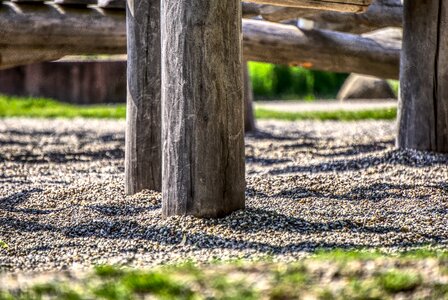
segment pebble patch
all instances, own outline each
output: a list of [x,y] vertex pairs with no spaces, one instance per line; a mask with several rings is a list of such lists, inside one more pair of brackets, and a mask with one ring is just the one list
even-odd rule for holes
[[134,266],[146,266],[190,260],[203,261],[240,258],[255,259],[267,256],[279,261],[295,260],[323,248],[378,248],[388,251],[400,251],[418,247],[447,248],[448,236],[448,156],[422,152],[397,150],[394,145],[395,123],[386,121],[333,122],[302,121],[298,122],[263,121],[258,124],[260,131],[246,137],[247,208],[222,219],[213,220],[188,217],[161,218],[161,195],[148,190],[131,197],[124,194],[124,122],[105,120],[53,120],[1,119],[0,124],[0,238],[8,247],[0,247],[0,271],[14,271],[29,270],[42,271],[89,267],[93,264],[124,264]]

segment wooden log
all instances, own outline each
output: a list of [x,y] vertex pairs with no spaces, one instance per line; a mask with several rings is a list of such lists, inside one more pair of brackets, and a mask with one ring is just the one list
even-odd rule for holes
[[258,7],[252,7],[251,10],[247,9],[248,13],[258,11],[260,16],[265,20],[277,22],[301,18],[309,19],[313,21],[316,29],[326,29],[336,31],[348,32],[360,34],[387,27],[402,27],[403,9],[401,0],[375,0],[364,13],[357,13],[323,12],[319,10],[303,8],[284,7],[268,5],[258,5]]
[[397,145],[401,148],[406,148],[447,153],[448,149],[448,58],[446,54],[448,50],[448,29],[446,25],[448,21],[448,3],[444,0],[430,0],[426,1],[404,0],[404,25],[403,48],[401,64],[401,96],[399,108],[399,124]]
[[160,1],[141,1],[137,10],[133,7],[132,0],[127,4],[128,57],[127,80],[128,89],[127,102],[126,140],[125,163],[125,185],[127,194],[134,194],[146,189],[161,191],[162,162],[161,139],[161,50],[160,23]]
[[375,0],[372,5],[368,8],[366,12],[360,14],[352,13],[325,12],[319,14],[309,15],[304,18],[314,21],[316,28],[336,31],[349,32],[358,34],[370,32],[381,28],[392,27],[402,27],[403,11],[401,0]]
[[303,30],[293,26],[246,19],[243,23],[243,36],[244,40],[243,47],[245,58],[249,60],[307,67],[313,69],[336,72],[364,74],[384,78],[398,79],[400,54],[401,45],[399,41],[383,39],[376,37],[361,36],[323,30]]
[[[8,53],[16,51],[24,53],[28,52],[43,53],[48,52],[60,57],[67,55],[88,54],[121,54],[126,53],[126,36],[125,13],[118,11],[108,10],[107,12],[97,8],[82,8],[62,7],[54,4],[28,5],[8,3],[2,3],[0,7],[0,55],[5,59]],[[39,56],[34,62],[42,61]]]
[[241,46],[241,6],[239,0],[164,0],[162,4],[162,129],[163,151],[162,210],[164,216],[179,215],[194,215],[200,217],[220,217],[244,207],[245,197],[245,179],[243,105],[242,69]]
[[253,92],[251,80],[249,74],[249,69],[248,62],[244,60],[243,67],[243,73],[244,95],[244,124],[245,132],[249,132],[256,131],[256,126],[254,113],[253,108]]
[[[46,0],[12,0],[10,1],[14,3],[27,4],[40,4],[44,2]],[[2,2],[1,0],[0,3]]]
[[10,68],[21,65],[26,65],[31,64],[36,62],[51,61],[59,59],[63,56],[58,50],[51,51],[51,50],[38,51],[34,50],[31,51],[27,49],[7,49],[5,50],[0,50],[0,69],[5,69]]
[[260,9],[261,5],[254,3],[252,3],[242,2],[242,12],[243,18],[251,18],[256,17],[260,15]]
[[100,8],[107,9],[117,9],[119,10],[124,9],[122,10],[126,9],[126,1],[124,0],[98,0],[98,5]]
[[[280,22],[290,20],[296,20],[299,18],[304,18],[322,13],[322,10],[317,9],[303,8],[294,7],[276,6],[272,5],[254,4],[257,6],[250,9],[252,10],[248,10],[248,14],[252,12],[252,14],[258,11],[258,15],[265,20],[275,22]],[[243,7],[243,16],[246,17],[245,15],[244,6]]]
[[88,5],[97,4],[97,1],[95,0],[53,0],[53,2],[59,5],[64,6],[73,6],[80,7],[78,6],[84,7]]
[[[68,55],[97,54],[119,54],[126,53],[126,31],[124,14],[119,11],[108,10],[103,12],[99,9],[91,8],[62,8],[47,4],[33,7],[8,3],[0,6],[0,52],[3,62],[8,62],[7,66],[44,61],[43,53],[48,52],[51,59]],[[396,41],[390,41],[377,37],[352,35],[323,30],[303,30],[290,26],[260,21],[243,20],[244,48],[247,59],[274,63],[309,66],[314,69],[339,72],[353,72],[385,78],[398,78],[400,43]],[[26,62],[22,60],[15,52],[28,53]],[[4,67],[4,63],[0,62],[0,68]],[[16,63],[13,58],[19,58]],[[34,57],[32,53],[39,53]]]
[[276,6],[295,7],[322,10],[336,11],[343,12],[353,12],[357,13],[365,11],[368,7],[371,4],[372,0],[244,0],[247,2],[262,4],[274,5]]

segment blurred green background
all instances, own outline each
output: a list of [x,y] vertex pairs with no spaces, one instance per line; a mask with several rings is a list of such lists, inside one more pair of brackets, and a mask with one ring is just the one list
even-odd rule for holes
[[[312,101],[318,99],[335,99],[338,92],[344,83],[349,74],[325,72],[311,70],[299,67],[289,67],[289,66],[255,62],[249,62],[249,70],[252,83],[255,100],[303,100]],[[397,80],[388,80],[396,95],[398,94],[399,84]]]
[[340,88],[349,74],[342,74],[309,70],[304,68],[255,62],[249,62],[249,70],[252,83],[255,100],[269,100],[273,99],[278,100],[302,99],[311,101],[315,99],[335,99]]

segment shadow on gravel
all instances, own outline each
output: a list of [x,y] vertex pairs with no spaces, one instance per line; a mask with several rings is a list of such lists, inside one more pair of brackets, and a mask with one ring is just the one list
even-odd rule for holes
[[107,216],[133,216],[146,212],[153,210],[160,209],[162,205],[155,205],[142,207],[128,206],[130,205],[125,206],[113,205],[94,205],[90,206],[84,206],[102,215]]
[[[240,233],[243,238],[224,237],[220,228],[215,235],[201,231],[192,233],[187,230],[182,229],[181,225],[154,225],[144,226],[135,221],[115,219],[85,221],[75,220],[73,226],[62,227],[46,223],[12,217],[0,217],[0,227],[4,230],[10,230],[24,232],[31,232],[45,236],[45,232],[56,233],[72,239],[75,244],[77,239],[90,237],[117,240],[140,240],[138,247],[148,248],[147,251],[154,251],[146,241],[150,241],[167,246],[190,246],[196,249],[211,249],[215,248],[241,250],[248,249],[268,254],[290,253],[308,251],[324,248],[342,248],[397,247],[406,247],[433,244],[441,245],[447,242],[446,237],[421,233],[421,242],[409,242],[408,233],[402,233],[399,228],[387,226],[368,226],[345,219],[316,223],[306,221],[300,218],[288,216],[267,210],[259,209],[248,209],[234,213],[231,217],[215,220],[202,220],[204,227],[226,228],[233,233]],[[265,239],[266,242],[252,241],[251,234],[259,235],[266,231],[266,236],[274,232],[284,232],[295,233],[303,235],[322,232],[342,231],[348,231],[356,235],[363,233],[368,234],[380,234],[393,233],[395,238],[386,242],[371,243],[367,242],[342,242],[334,243],[323,240],[319,242],[304,242],[281,245],[269,243],[269,239]],[[53,248],[53,245],[42,245],[42,252]],[[134,244],[133,248],[124,248],[119,251],[127,252],[136,250]],[[13,251],[8,255],[14,255]]]
[[278,159],[268,158],[258,157],[250,155],[246,155],[245,159],[246,163],[250,163],[257,164],[264,166],[268,166],[272,165],[277,164],[292,162],[292,160],[290,159]]
[[[69,130],[62,133],[56,133],[53,131],[31,131],[8,130],[0,132],[0,134],[7,138],[0,138],[0,147],[7,147],[6,151],[7,155],[0,153],[0,162],[8,161],[20,163],[31,163],[35,164],[54,163],[64,163],[110,159],[124,159],[124,135],[114,134],[108,134],[98,135],[94,132]],[[93,150],[81,150],[86,145],[92,145],[95,144],[101,144],[103,149]],[[56,145],[61,147],[61,151],[47,151],[43,148],[50,145]],[[75,145],[67,144],[65,140],[76,140]],[[109,147],[105,146],[108,143],[113,143]],[[24,146],[28,146],[26,150]],[[42,143],[43,139],[46,142]],[[14,136],[14,138],[9,137]]]
[[276,194],[270,195],[252,188],[248,188],[246,192],[246,196],[255,196],[265,198],[284,198],[296,200],[311,198],[318,198],[332,200],[357,201],[362,200],[367,200],[375,202],[387,199],[404,200],[408,199],[406,193],[417,188],[423,188],[430,189],[426,195],[413,195],[413,199],[418,200],[425,200],[433,195],[448,196],[448,191],[446,184],[442,183],[435,185],[412,185],[400,184],[376,183],[371,185],[362,187],[357,187],[346,193],[340,194],[336,194],[330,190],[325,191],[321,189],[319,191],[300,187],[284,190]]
[[246,133],[246,138],[254,139],[259,140],[285,141],[295,141],[299,139],[305,139],[311,142],[314,141],[319,141],[320,139],[313,136],[311,133],[303,131],[296,131],[292,132],[284,133],[280,135],[276,134],[266,131],[259,130],[255,132]]
[[24,147],[29,145],[29,143],[27,142],[23,142],[13,139],[9,138],[7,139],[0,139],[0,147],[5,146],[17,146]]
[[[226,249],[249,249],[267,254],[312,251],[323,248],[407,247],[433,244],[444,245],[448,243],[447,236],[426,234],[412,228],[406,233],[399,227],[382,225],[381,220],[372,225],[342,217],[326,222],[311,222],[299,217],[279,213],[272,210],[250,208],[235,213],[229,217],[216,220],[202,220],[194,232],[182,228],[182,221],[165,222],[160,219],[159,225],[147,225],[137,222],[135,216],[150,211],[161,210],[159,205],[141,207],[113,205],[100,205],[70,206],[71,210],[63,227],[53,213],[64,214],[62,210],[51,210],[28,208],[20,208],[33,194],[43,192],[39,189],[30,189],[0,199],[0,231],[31,232],[41,236],[43,243],[38,251],[48,251],[62,245],[45,245],[45,235],[58,234],[74,242],[63,244],[76,247],[79,240],[88,237],[98,238],[91,241],[95,244],[99,239],[120,240],[138,240],[137,246],[142,247],[148,251],[155,251],[149,241],[164,245],[176,247],[190,246],[195,249],[221,248]],[[422,154],[418,152],[393,150],[387,151],[392,142],[387,141],[370,144],[363,144],[347,147],[334,147],[335,154],[315,154],[320,156],[336,157],[354,154],[380,152],[368,157],[344,159],[311,165],[281,167],[268,172],[272,175],[291,173],[311,173],[362,170],[374,165],[403,165],[413,167],[424,167],[448,164],[448,156]],[[448,197],[448,184],[418,186],[379,183],[364,187],[356,187],[343,194],[336,194],[332,191],[318,190],[296,187],[272,195],[248,188],[247,197],[284,198],[293,199],[318,198],[355,201],[361,200],[380,201],[386,199],[407,199],[406,192],[421,187],[432,189],[432,193],[416,196],[418,200],[423,200],[436,191]],[[16,153],[9,156],[0,156],[0,159],[24,163],[62,163],[111,159],[121,159],[125,156],[122,148],[112,144],[107,150],[103,148],[95,151],[42,152],[34,151]],[[282,145],[278,147],[289,148],[315,148],[322,144],[322,138],[317,138],[311,133],[297,131],[283,135],[277,135],[267,132],[260,132],[248,135],[251,139],[271,141],[291,141],[291,145]],[[288,233],[304,236],[310,234],[341,232],[351,235],[348,239],[333,243],[329,237],[321,237],[320,241],[291,242],[280,245],[269,239],[271,234]],[[112,143],[124,145],[124,137],[108,134],[93,138],[86,132],[71,132],[63,134],[79,138],[78,145],[98,143]],[[291,162],[291,159],[275,159],[252,156],[247,156],[247,162],[265,165],[272,165]],[[51,132],[10,132],[14,135],[28,137],[34,142],[25,144],[39,147],[39,143],[34,139],[55,134]],[[369,236],[390,234],[394,239],[359,239],[361,233]],[[427,210],[428,214],[446,214],[448,209],[441,207],[432,207]],[[25,241],[15,250],[11,250],[7,255],[13,256],[15,251],[27,251]],[[0,144],[8,147],[18,141],[10,139]],[[82,214],[85,208],[96,214],[86,216]],[[409,236],[418,235],[418,242],[410,242]],[[391,212],[386,218],[392,218],[400,212]],[[136,249],[124,247],[120,251],[127,252]],[[55,140],[61,143],[62,135]],[[20,140],[16,146],[22,146]],[[230,237],[223,232],[230,232]]]
[[274,169],[267,172],[271,175],[276,175],[292,173],[309,173],[332,172],[357,171],[365,169],[369,167],[383,164],[388,165],[402,165],[412,167],[427,167],[439,165],[448,165],[448,156],[446,155],[422,153],[415,151],[392,150],[386,152],[380,156],[357,158],[348,159],[333,161],[317,164],[305,166],[288,166],[284,168]]
[[379,142],[375,142],[367,144],[356,144],[348,146],[334,146],[326,148],[332,152],[328,153],[322,153],[316,152],[315,155],[321,157],[327,157],[325,158],[336,157],[355,155],[382,151],[387,149],[393,147],[395,143],[394,140],[389,140],[387,141]]
[[62,163],[79,162],[100,160],[111,159],[124,159],[124,150],[120,148],[115,149],[111,149],[94,151],[71,151],[62,153],[60,152],[48,152],[41,154],[35,154],[32,152],[27,152],[15,155],[11,155],[6,159],[3,155],[3,160],[0,156],[0,161],[8,161],[20,163],[40,164],[51,163]]
[[37,193],[43,192],[43,190],[38,188],[19,192],[6,197],[0,198],[0,211],[16,212],[39,215],[51,213],[52,211],[36,209],[32,209],[16,208],[18,206],[25,203],[29,198],[32,194]]
[[[0,131],[0,134],[3,134],[7,136],[12,135],[18,136],[35,137],[54,136],[54,131],[46,131],[32,130],[34,131],[26,130],[13,130],[10,129],[6,130]],[[64,132],[64,135],[74,134],[77,135],[83,135],[82,132],[78,131],[74,131],[68,132]]]

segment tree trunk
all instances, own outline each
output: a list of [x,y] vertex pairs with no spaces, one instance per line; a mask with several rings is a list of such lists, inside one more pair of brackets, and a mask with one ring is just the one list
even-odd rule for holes
[[149,0],[139,2],[138,9],[134,9],[133,0],[129,0],[127,8],[128,56],[127,80],[128,84],[127,105],[126,145],[125,164],[126,190],[127,194],[134,194],[144,189],[161,190],[161,109],[161,50],[160,27],[160,2]]
[[397,144],[401,148],[408,148],[420,150],[448,153],[448,56],[448,29],[446,25],[448,21],[448,3],[444,0],[428,0],[424,1],[406,0],[404,4],[404,26],[403,47],[401,65],[401,91],[398,140]]
[[163,215],[194,215],[200,217],[220,217],[244,207],[245,187],[243,101],[241,44],[241,3],[237,0],[164,0],[162,6],[162,79],[163,185]]
[[245,117],[244,121],[245,127],[245,132],[251,132],[256,130],[256,126],[253,109],[253,94],[252,85],[249,74],[249,69],[248,62],[244,61],[243,65],[244,97],[244,103]]

